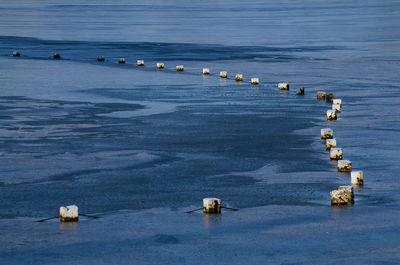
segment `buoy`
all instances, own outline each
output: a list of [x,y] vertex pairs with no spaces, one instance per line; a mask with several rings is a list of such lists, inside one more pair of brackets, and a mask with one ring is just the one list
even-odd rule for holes
[[157,69],[163,69],[164,67],[164,63],[157,63],[156,65]]
[[60,59],[61,57],[62,56],[58,53],[54,53],[53,55],[53,59]]
[[20,56],[20,52],[18,51],[14,51],[12,55],[15,57],[19,57]]
[[241,74],[237,74],[235,75],[235,79],[238,83],[239,82],[243,81],[243,75]]
[[351,172],[352,168],[352,164],[351,161],[347,160],[339,160],[338,163],[338,171],[341,172]]
[[287,82],[280,82],[282,83],[278,83],[278,89],[281,90],[289,90],[290,88],[290,84]]
[[258,85],[259,83],[259,78],[251,78],[251,84],[254,85]]
[[79,214],[78,213],[78,207],[75,205],[69,205],[71,206],[61,207],[60,208],[60,221],[63,222],[77,222]]
[[332,110],[336,110],[336,112],[341,112],[341,105],[337,104],[333,104],[332,106]]
[[305,94],[305,90],[304,87],[299,87],[301,88],[297,88],[297,90],[296,94],[299,95],[304,95]]
[[329,128],[324,128],[326,129],[321,129],[321,139],[329,139],[333,138],[333,130]]
[[210,73],[210,72],[209,68],[203,68],[203,75],[209,75]]
[[363,171],[355,171],[351,172],[351,184],[354,185],[361,185],[359,186],[363,185]]
[[340,148],[331,148],[330,151],[330,159],[333,160],[341,160],[343,157],[343,150]]
[[354,203],[354,191],[352,186],[341,186],[337,189],[330,192],[331,202],[332,205],[350,205]]
[[336,111],[334,110],[329,110],[326,112],[327,120],[331,121],[333,120],[337,120],[337,118]]
[[336,139],[326,139],[326,150],[331,150],[331,148],[335,148],[336,146]]
[[121,64],[125,64],[125,59],[123,58],[119,58],[118,63]]
[[184,71],[184,66],[182,65],[177,65],[176,67],[176,71]]
[[326,101],[329,102],[333,102],[334,98],[334,94],[330,93],[331,94],[327,94],[326,97]]
[[144,60],[137,60],[137,66],[144,66]]
[[340,99],[334,99],[333,102],[333,104],[337,104],[341,106],[342,104],[342,100]]
[[97,59],[97,61],[105,61],[105,58],[102,56],[98,56]]
[[220,74],[220,78],[227,78],[227,72],[225,71],[221,71]]
[[221,213],[221,200],[217,198],[204,198],[203,201],[203,212],[206,213]]
[[319,91],[318,93],[317,91],[317,99],[320,100],[325,100],[326,96],[326,92]]

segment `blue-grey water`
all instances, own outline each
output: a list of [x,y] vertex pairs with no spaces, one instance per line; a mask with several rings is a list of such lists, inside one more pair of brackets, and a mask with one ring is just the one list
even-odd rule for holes
[[[400,263],[400,116],[400,1],[238,1],[234,0],[208,1],[159,0],[139,1],[118,0],[12,1],[0,0],[0,264],[392,264]],[[320,137],[320,128],[332,127],[339,146],[344,149],[344,158],[352,161],[354,170],[364,170],[365,186],[355,188],[355,204],[348,207],[331,207],[329,192],[341,185],[350,185],[350,174],[338,173]],[[60,224],[57,219],[39,223],[35,220],[58,215],[59,206],[77,204],[81,213],[99,215],[99,219],[81,218],[79,224]],[[241,209],[236,212],[225,210],[221,215],[185,214],[188,210],[201,207],[203,197],[220,197],[224,205]],[[326,122],[325,113],[332,105],[316,99],[316,91],[326,91],[343,100],[343,108],[336,122]],[[276,83],[289,80],[292,90],[279,93]],[[260,77],[260,86],[250,86],[250,77]],[[305,86],[306,95],[297,96],[294,89]],[[235,73],[243,73],[244,81],[240,83],[234,81]],[[219,71],[228,71],[228,80],[220,80]],[[211,69],[211,76],[201,75],[203,66]],[[185,72],[175,72],[175,65],[184,64]],[[165,69],[156,70],[156,62],[165,62]],[[145,60],[145,67],[135,66],[138,59]],[[51,59],[56,52],[61,54],[61,60]],[[97,56],[105,56],[105,62],[97,62]],[[21,57],[11,56],[14,51],[20,51]],[[123,56],[127,64],[116,63]]]

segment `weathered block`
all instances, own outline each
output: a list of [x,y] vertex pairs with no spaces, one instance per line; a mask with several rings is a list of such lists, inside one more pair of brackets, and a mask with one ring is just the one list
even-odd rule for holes
[[61,57],[62,56],[58,53],[54,53],[53,55],[53,59],[60,59]]
[[334,104],[342,105],[342,100],[340,99],[334,99],[333,101],[333,105]]
[[12,55],[15,57],[19,57],[20,56],[20,52],[18,51],[14,51]]
[[326,129],[321,129],[321,139],[329,139],[333,138],[333,130],[329,128],[324,128]]
[[329,102],[333,102],[334,98],[334,94],[330,93],[331,94],[327,94],[326,97],[326,101]]
[[336,190],[334,190],[330,192],[331,202],[332,205],[349,205],[354,203],[354,192],[353,187],[349,186],[341,186]]
[[123,58],[119,58],[118,63],[121,64],[125,64],[125,59]]
[[204,213],[221,213],[221,200],[217,198],[204,198],[203,201],[203,209]]
[[290,88],[290,84],[287,82],[280,82],[282,83],[278,83],[278,89],[281,90],[289,90]]
[[144,66],[144,60],[137,60],[137,66]]
[[331,150],[331,149],[336,147],[337,143],[336,144],[336,139],[326,139],[326,150]]
[[228,76],[226,71],[221,71],[220,74],[220,78],[227,78],[227,76]]
[[317,99],[320,100],[325,100],[326,96],[326,92],[319,91],[318,93],[317,91]]
[[336,111],[334,110],[329,110],[326,112],[327,120],[331,121],[333,120],[337,120],[337,118]]
[[243,75],[241,74],[236,74],[235,79],[235,80],[239,82],[243,81]]
[[164,69],[164,63],[157,63],[156,65],[157,69]]
[[209,75],[210,73],[210,69],[208,68],[203,68],[203,75]]
[[75,205],[69,205],[71,206],[64,207],[60,207],[60,221],[63,222],[77,222],[79,214],[78,213],[78,207]]
[[338,163],[338,171],[341,172],[351,172],[352,168],[352,164],[351,161],[347,160],[339,160]]
[[177,65],[176,67],[176,71],[184,71],[184,66],[182,65]]
[[331,148],[330,151],[330,159],[333,160],[341,160],[343,157],[343,150],[340,148]]
[[355,171],[351,172],[351,184],[354,185],[363,185],[363,171]]
[[97,61],[105,61],[105,58],[102,56],[98,56],[97,59]]
[[298,89],[297,87],[297,91],[296,94],[299,95],[304,95],[305,94],[305,90],[304,87],[299,87]]
[[254,85],[258,85],[259,83],[259,78],[251,78],[251,84]]
[[341,112],[341,105],[337,104],[333,104],[332,106],[332,110],[336,110],[336,112]]

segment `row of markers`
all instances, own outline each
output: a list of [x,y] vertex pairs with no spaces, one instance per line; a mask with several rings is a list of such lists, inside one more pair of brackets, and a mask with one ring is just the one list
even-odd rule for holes
[[[326,150],[330,152],[330,159],[338,162],[337,168],[339,172],[346,172],[351,173],[351,184],[355,186],[363,186],[363,171],[352,171],[352,165],[351,161],[347,160],[343,160],[343,150],[337,147],[336,139],[333,138],[333,130],[329,128],[324,128],[326,129],[321,129],[321,139],[325,140]],[[354,190],[352,186],[341,186],[336,189],[330,192],[331,202],[332,205],[350,205],[354,203]],[[342,99],[334,99],[334,94],[327,94],[324,92],[317,92],[317,99],[321,100],[325,100],[328,102],[333,102],[332,108],[326,112],[326,116],[328,121],[332,121],[337,120],[338,113],[342,112],[341,111],[342,105]]]

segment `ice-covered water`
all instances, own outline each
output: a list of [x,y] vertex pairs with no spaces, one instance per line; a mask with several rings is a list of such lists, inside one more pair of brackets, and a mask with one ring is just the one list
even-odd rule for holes
[[[400,76],[400,3],[396,1],[205,1],[101,1],[0,1],[0,264],[61,264],[169,264],[364,263],[396,263],[400,260],[399,220],[400,120]],[[350,182],[349,174],[339,174],[319,138],[320,128],[331,127],[346,159],[352,160],[354,169],[364,171],[365,187],[356,189],[356,205],[344,208],[330,207],[329,191]],[[54,221],[37,224],[34,220],[57,215],[59,205],[77,204],[82,212],[98,214],[102,218],[82,220],[78,225],[61,225]],[[219,217],[183,213],[187,210],[201,206],[201,198],[211,196],[220,197],[225,205],[242,209],[237,212],[225,212]],[[331,104],[316,101],[316,92],[320,90],[331,92],[343,100],[342,112],[336,122],[327,122],[324,114]],[[277,82],[291,81],[291,92],[278,92]],[[301,85],[306,88],[306,96],[297,96],[293,90]],[[260,86],[249,85],[250,77],[260,77]],[[244,75],[244,82],[236,83],[233,76],[238,72]],[[219,71],[228,71],[228,80],[221,80],[218,76]],[[203,66],[211,69],[211,76],[201,75]],[[165,62],[165,70],[156,70],[156,62]],[[185,72],[174,71],[177,64],[185,65]],[[138,59],[146,60],[144,68],[135,66]],[[54,52],[61,53],[61,60],[51,59]],[[128,62],[122,66],[116,62],[122,56]],[[20,58],[10,56],[15,49],[21,52]],[[105,56],[105,62],[96,62],[99,55]]]

